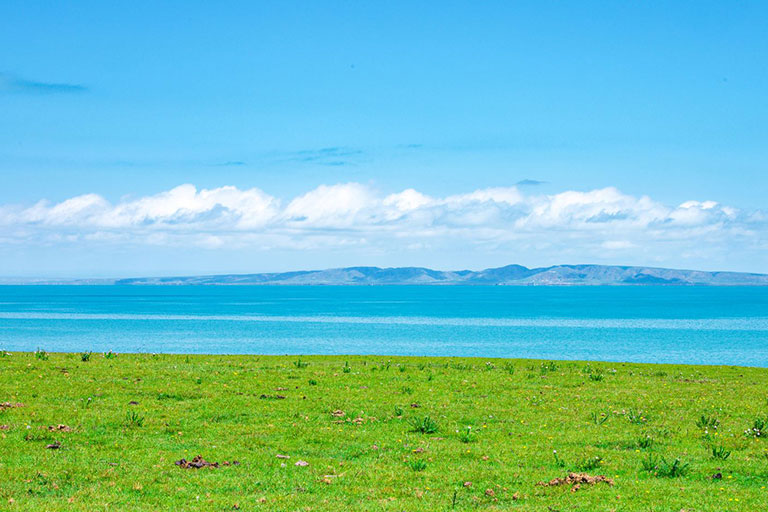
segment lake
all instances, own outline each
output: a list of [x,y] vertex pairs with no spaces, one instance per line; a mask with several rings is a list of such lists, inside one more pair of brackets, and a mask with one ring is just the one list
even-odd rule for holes
[[265,354],[356,354],[466,356],[768,366],[768,287],[564,287],[468,286],[0,286],[0,349],[11,351],[97,351],[170,353]]

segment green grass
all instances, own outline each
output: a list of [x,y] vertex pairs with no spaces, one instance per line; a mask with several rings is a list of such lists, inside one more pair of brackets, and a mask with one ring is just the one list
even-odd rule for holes
[[[448,510],[679,511],[763,510],[768,499],[768,440],[763,433],[768,416],[768,369],[457,358],[204,356],[96,353],[89,355],[39,352],[0,356],[0,403],[22,403],[23,407],[0,407],[0,510],[233,510],[343,510],[444,511]],[[571,492],[570,486],[537,487],[536,483],[566,476],[572,470],[612,478],[614,486],[600,483]],[[215,468],[185,469],[173,464],[180,459],[192,460],[197,454],[211,462],[240,462]]]

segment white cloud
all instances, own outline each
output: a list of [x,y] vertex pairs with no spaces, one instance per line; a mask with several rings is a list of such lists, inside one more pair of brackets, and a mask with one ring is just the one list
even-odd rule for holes
[[712,201],[687,200],[675,208],[646,197],[631,196],[611,187],[588,191],[566,191],[551,195],[524,195],[516,187],[483,189],[439,198],[411,189],[385,196],[360,183],[323,185],[285,202],[256,188],[243,190],[230,186],[200,190],[185,184],[159,194],[111,203],[97,194],[84,194],[54,204],[44,201],[26,207],[0,206],[1,244],[9,246],[71,244],[93,244],[171,246],[194,246],[210,249],[253,247],[258,250],[365,249],[378,252],[417,251],[494,251],[509,254],[512,261],[520,251],[551,255],[549,259],[594,258],[609,251],[613,253],[645,252],[656,259],[691,254],[703,259],[708,254],[724,254],[731,250],[763,250],[768,244],[768,217],[762,211],[744,211]]

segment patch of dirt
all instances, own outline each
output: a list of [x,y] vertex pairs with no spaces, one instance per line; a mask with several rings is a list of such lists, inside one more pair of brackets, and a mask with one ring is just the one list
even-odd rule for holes
[[419,408],[420,406],[421,405],[417,403],[414,403],[410,404],[410,407],[413,408]]
[[308,466],[309,464],[308,462],[301,460],[299,460],[294,464],[295,466],[304,467]]
[[0,430],[9,430],[10,428],[10,426],[8,425],[0,425]]
[[536,485],[543,486],[549,486],[572,485],[571,491],[574,492],[580,489],[582,485],[593,485],[602,482],[604,482],[613,487],[615,481],[602,475],[592,476],[586,473],[576,473],[570,472],[566,478],[555,478],[548,482],[540,482]]
[[57,424],[59,425],[51,425],[46,428],[50,431],[63,432],[71,432],[72,428],[66,425],[62,424]]
[[345,415],[344,411],[340,410],[336,410],[332,412],[331,415],[335,417],[341,417],[345,416]]
[[285,399],[286,397],[282,395],[276,394],[278,395],[269,395],[263,394],[258,398],[263,399]]
[[196,455],[190,462],[183,458],[175,462],[175,465],[187,469],[199,469],[208,467],[213,468],[219,468],[220,466],[241,465],[238,461],[235,460],[231,462],[226,461],[220,462],[211,462],[204,460],[200,455]]
[[20,403],[5,402],[1,402],[0,405],[0,409],[4,409],[15,408],[24,407],[24,404]]
[[50,449],[55,450],[60,448],[61,447],[61,443],[59,441],[55,441],[54,443],[46,445],[46,449]]
[[127,404],[130,405],[139,405],[139,402],[137,401],[131,401]]

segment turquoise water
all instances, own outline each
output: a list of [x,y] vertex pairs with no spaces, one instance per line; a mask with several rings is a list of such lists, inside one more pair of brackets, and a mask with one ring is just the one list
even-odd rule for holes
[[768,367],[768,287],[506,287],[416,286],[347,287],[217,286],[0,286],[0,350],[91,351],[193,353],[438,355],[744,365]]

